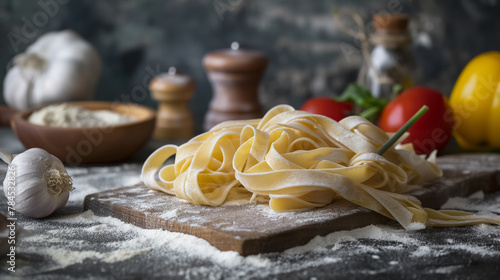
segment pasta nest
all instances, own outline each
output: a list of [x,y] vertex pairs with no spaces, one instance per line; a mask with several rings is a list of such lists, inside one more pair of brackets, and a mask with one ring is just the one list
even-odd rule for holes
[[[268,197],[270,207],[276,211],[287,211],[320,207],[330,204],[337,199],[344,199],[363,207],[370,209],[397,221],[406,229],[421,229],[428,225],[443,226],[488,223],[500,224],[498,217],[484,217],[461,211],[445,210],[440,211],[422,207],[420,201],[407,193],[427,182],[442,175],[442,171],[435,163],[435,152],[428,158],[416,155],[411,144],[400,145],[401,140],[381,156],[376,153],[390,136],[367,120],[358,116],[350,116],[338,122],[326,117],[296,110],[286,104],[273,107],[262,119],[223,122],[207,132],[195,137],[181,146],[165,145],[151,154],[144,164],[141,177],[147,187],[173,195],[195,204],[218,206],[223,204],[231,191],[246,190],[256,196]],[[165,165],[166,160],[175,155],[175,163]]]

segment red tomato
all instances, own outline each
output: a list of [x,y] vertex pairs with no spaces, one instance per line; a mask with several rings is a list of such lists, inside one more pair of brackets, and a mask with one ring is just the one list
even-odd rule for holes
[[413,87],[403,92],[385,107],[379,119],[379,127],[386,132],[395,132],[405,124],[423,105],[427,105],[430,109],[407,131],[411,134],[403,143],[412,143],[417,154],[429,154],[436,149],[440,152],[445,148],[451,138],[454,121],[453,113],[448,104],[447,98],[440,93],[432,89],[424,87]]
[[300,110],[306,111],[310,113],[326,116],[335,120],[335,121],[339,121],[344,118],[348,116],[352,113],[353,107],[352,103],[348,102],[335,102],[332,98],[326,97],[318,97],[316,98],[312,98],[304,103]]

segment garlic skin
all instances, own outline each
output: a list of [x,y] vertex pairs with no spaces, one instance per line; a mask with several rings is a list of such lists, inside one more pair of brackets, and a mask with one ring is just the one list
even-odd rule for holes
[[4,193],[7,196],[9,186],[12,187],[9,183],[8,177],[14,175],[15,179],[16,195],[14,199],[15,203],[14,208],[17,212],[21,213],[26,216],[36,218],[42,218],[51,214],[56,210],[63,207],[67,202],[69,198],[69,192],[73,189],[72,184],[72,179],[67,173],[63,164],[59,159],[42,149],[36,148],[32,148],[14,157],[9,166],[9,170],[3,184]]

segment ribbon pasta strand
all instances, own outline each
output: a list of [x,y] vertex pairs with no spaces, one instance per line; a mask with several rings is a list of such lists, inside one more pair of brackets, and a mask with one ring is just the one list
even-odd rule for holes
[[[362,117],[352,116],[337,122],[326,117],[295,110],[287,105],[279,105],[270,110],[262,119],[224,122],[180,146],[166,145],[153,152],[144,164],[141,177],[147,187],[170,194],[196,204],[219,206],[225,202],[230,192],[246,190],[256,196],[268,197],[270,207],[276,211],[287,211],[325,206],[340,198],[372,210],[397,221],[406,229],[421,229],[427,226],[442,226],[469,225],[481,223],[500,224],[500,218],[481,216],[466,212],[423,208],[418,199],[406,193],[426,182],[443,174],[434,162],[435,154],[427,159],[415,154],[411,145],[402,145],[390,148],[382,157],[376,153],[389,138],[387,134]],[[165,161],[175,155],[174,164],[164,165]]]

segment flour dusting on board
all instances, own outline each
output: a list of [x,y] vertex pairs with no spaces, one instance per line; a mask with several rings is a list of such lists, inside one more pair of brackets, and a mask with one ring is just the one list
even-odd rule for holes
[[[278,232],[292,225],[298,227],[312,223],[319,223],[328,221],[335,217],[343,216],[362,211],[368,211],[352,207],[351,203],[341,200],[332,205],[326,207],[301,211],[285,212],[275,212],[270,208],[268,199],[260,197],[250,202],[251,195],[247,192],[246,196],[241,193],[237,193],[239,188],[235,189],[234,197],[239,199],[231,199],[221,207],[215,207],[192,204],[176,197],[158,192],[150,192],[144,185],[138,185],[133,187],[120,190],[98,198],[100,203],[108,203],[120,207],[132,209],[147,215],[152,215],[192,226],[205,227],[216,227],[218,231],[226,232],[240,236],[244,236],[247,232],[267,233]],[[248,215],[249,210],[253,215]]]

